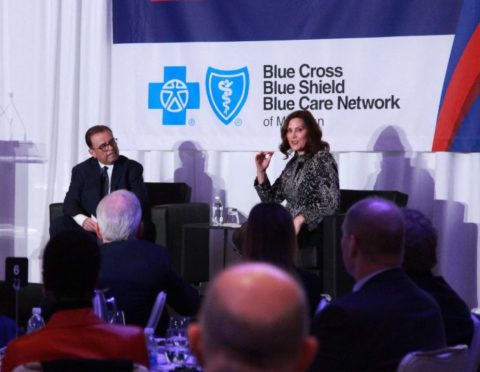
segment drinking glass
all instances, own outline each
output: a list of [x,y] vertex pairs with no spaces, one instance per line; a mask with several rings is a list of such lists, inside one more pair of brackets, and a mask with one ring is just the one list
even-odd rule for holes
[[159,366],[166,365],[170,364],[170,358],[168,358],[167,353],[167,339],[163,338],[155,338],[155,341],[157,345],[157,363]]
[[171,316],[170,318],[169,325],[166,332],[166,354],[171,363],[178,365],[182,365],[185,364],[190,356],[190,353],[187,336],[187,329],[190,318],[181,316]]
[[119,310],[109,311],[108,322],[108,323],[113,324],[125,325],[125,316],[123,311]]
[[227,212],[226,221],[227,224],[235,226],[240,226],[239,215],[238,210],[235,208],[228,208]]
[[166,337],[173,340],[177,344],[186,344],[187,340],[187,329],[190,319],[189,317],[174,315],[176,316],[171,316],[169,320],[169,324],[166,333]]
[[1,364],[6,351],[6,346],[5,346],[1,348],[0,349],[0,367],[1,369]]
[[165,353],[168,359],[172,364],[180,366],[186,364],[190,357],[190,349],[186,346],[181,346],[176,344],[171,339],[167,339]]

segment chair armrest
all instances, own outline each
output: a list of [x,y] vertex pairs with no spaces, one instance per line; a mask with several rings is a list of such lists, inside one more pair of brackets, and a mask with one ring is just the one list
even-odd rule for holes
[[51,203],[49,206],[49,215],[50,223],[55,219],[62,216],[63,214],[63,203],[61,202],[57,202],[59,203]]
[[[156,233],[155,243],[165,246],[169,249],[173,266],[177,272],[187,280],[193,282],[200,281],[199,277],[208,279],[208,257],[209,235],[207,230],[195,232],[196,239],[189,240],[188,247],[184,247],[183,225],[195,223],[208,223],[210,219],[210,209],[208,203],[184,203],[182,204],[172,204],[158,205],[151,208],[152,223],[154,224]],[[182,263],[182,255],[185,259]],[[205,267],[195,267],[203,265]],[[192,247],[193,243],[196,247]]]
[[154,226],[155,230],[155,243],[166,247],[167,241],[167,209],[162,206],[155,206],[151,208],[151,220]]
[[205,203],[183,203],[181,204],[172,204],[156,205],[151,208],[151,214],[152,222],[155,226],[156,234],[156,243],[161,245],[168,246],[168,242],[173,237],[170,235],[182,234],[182,225],[192,223],[202,223],[209,222],[209,205]]

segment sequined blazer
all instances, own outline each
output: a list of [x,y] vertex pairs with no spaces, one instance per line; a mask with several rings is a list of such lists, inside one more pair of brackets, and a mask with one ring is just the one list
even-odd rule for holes
[[264,183],[259,185],[257,180],[255,180],[254,186],[262,202],[276,202],[280,203],[286,200],[286,208],[294,217],[300,214],[304,216],[306,224],[309,230],[313,229],[320,223],[324,216],[333,214],[338,209],[340,201],[338,170],[336,162],[332,155],[327,151],[319,151],[311,156],[305,155],[299,156],[295,155],[287,164],[281,174],[271,186],[267,175]]

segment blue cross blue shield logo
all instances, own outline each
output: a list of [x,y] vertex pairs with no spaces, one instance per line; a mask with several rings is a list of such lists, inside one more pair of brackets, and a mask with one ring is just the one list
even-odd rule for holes
[[238,115],[247,99],[249,88],[249,75],[247,67],[235,70],[221,70],[209,67],[206,76],[206,89],[209,102],[216,116],[226,125],[227,125]]
[[164,66],[164,83],[149,83],[148,109],[163,109],[163,125],[185,125],[187,109],[196,109],[200,108],[199,83],[186,81],[186,66]]

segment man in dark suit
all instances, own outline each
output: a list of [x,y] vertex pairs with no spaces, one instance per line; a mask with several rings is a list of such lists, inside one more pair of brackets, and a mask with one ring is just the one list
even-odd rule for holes
[[[168,250],[164,247],[142,240],[137,239],[141,231],[141,210],[139,201],[133,193],[126,190],[118,190],[105,197],[99,204],[97,208],[97,235],[104,244],[101,248],[102,256],[102,263],[100,279],[100,288],[105,288],[110,290],[105,294],[114,296],[119,309],[125,312],[126,323],[138,325],[145,327],[158,292],[165,291],[167,295],[167,302],[178,314],[191,316],[196,314],[199,304],[198,292],[181,278],[172,268]],[[164,331],[168,317],[165,310],[158,331]]]
[[120,155],[117,143],[109,127],[102,125],[97,125],[88,129],[85,135],[85,139],[91,157],[73,168],[70,186],[64,200],[63,209],[64,216],[52,222],[50,229],[51,237],[62,230],[81,227],[85,230],[95,233],[97,224],[95,215],[97,206],[103,196],[114,190],[125,189],[132,191],[140,200],[148,233],[151,234],[152,230],[150,221],[148,200],[143,179],[143,166],[137,162]]
[[401,268],[404,243],[404,223],[402,213],[397,206],[387,200],[376,198],[369,198],[354,204],[348,211],[342,227],[342,251],[345,267],[356,282],[352,293],[339,298],[323,309],[314,321],[313,330],[319,341],[319,351],[312,370],[395,370],[402,357],[409,352],[416,350],[430,350],[446,346],[445,333],[439,308],[434,299],[416,286]]

